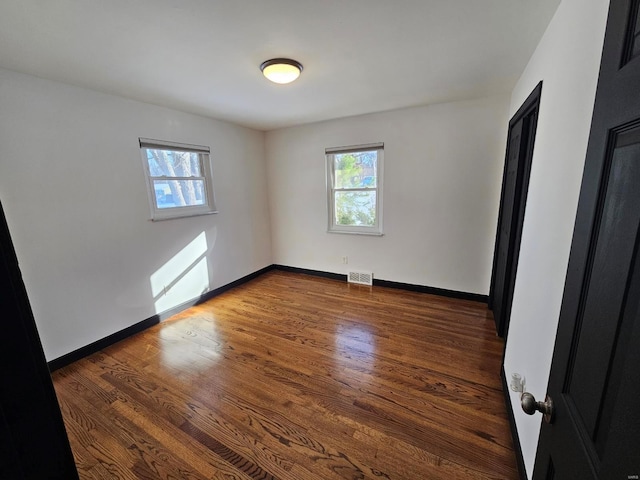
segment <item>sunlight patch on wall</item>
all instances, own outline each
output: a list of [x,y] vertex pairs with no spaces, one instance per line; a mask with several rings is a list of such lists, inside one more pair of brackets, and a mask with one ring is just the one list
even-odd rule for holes
[[198,297],[209,290],[209,275],[206,255],[208,248],[206,232],[203,232],[192,241],[154,273],[150,277],[151,288],[154,299],[156,313],[161,313],[183,303]]

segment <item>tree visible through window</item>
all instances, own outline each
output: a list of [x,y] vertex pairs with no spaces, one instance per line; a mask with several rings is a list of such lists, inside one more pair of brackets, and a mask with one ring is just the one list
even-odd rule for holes
[[329,230],[337,232],[381,234],[381,172],[383,148],[382,143],[376,145],[327,150],[327,160],[329,208]]
[[209,167],[209,148],[180,144],[171,144],[153,140],[139,139],[149,183],[149,192],[153,219],[160,219],[211,213],[215,212],[211,178]]
[[[149,168],[151,177],[159,177],[153,179],[156,202],[159,208],[167,208],[200,205],[204,203],[205,190],[201,172],[200,158],[198,154],[191,152],[184,152],[153,149],[146,149]],[[190,177],[200,177],[195,180]],[[184,179],[174,179],[180,177]]]

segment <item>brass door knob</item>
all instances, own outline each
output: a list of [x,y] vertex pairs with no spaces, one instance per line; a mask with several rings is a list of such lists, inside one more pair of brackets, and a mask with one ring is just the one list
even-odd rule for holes
[[521,397],[521,405],[524,412],[529,415],[533,415],[537,411],[543,413],[543,420],[547,423],[552,423],[554,411],[554,407],[552,399],[547,395],[544,402],[540,401],[536,401],[535,397],[530,392],[524,392]]

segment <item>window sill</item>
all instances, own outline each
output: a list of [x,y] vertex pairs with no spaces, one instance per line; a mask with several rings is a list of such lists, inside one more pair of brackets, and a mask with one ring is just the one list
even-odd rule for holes
[[354,231],[338,230],[327,230],[327,233],[336,234],[358,235],[367,236],[382,236],[385,234],[381,232]]
[[176,219],[193,217],[200,216],[216,214],[219,212],[216,210],[214,211],[193,212],[187,213],[174,215],[160,216],[154,217],[150,219],[153,222],[163,221]]

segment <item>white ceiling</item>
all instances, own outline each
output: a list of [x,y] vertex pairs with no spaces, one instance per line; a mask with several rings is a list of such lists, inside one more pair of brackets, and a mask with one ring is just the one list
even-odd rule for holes
[[[390,109],[471,98],[510,90],[520,75],[561,0],[0,0],[0,67],[228,121],[263,130]],[[285,56],[301,61],[305,70],[296,82],[286,86],[269,83],[258,69],[263,60]]]

